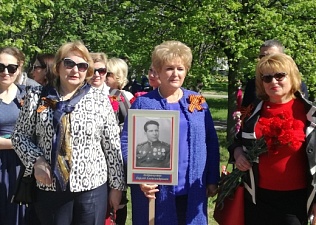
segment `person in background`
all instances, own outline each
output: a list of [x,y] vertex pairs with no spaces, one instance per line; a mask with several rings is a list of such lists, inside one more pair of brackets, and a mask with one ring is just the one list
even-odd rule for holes
[[142,91],[142,87],[141,83],[139,83],[137,78],[136,75],[133,74],[131,77],[131,86],[130,91],[133,95],[138,92],[141,92]]
[[[128,66],[126,62],[122,59],[118,58],[110,58],[107,63],[108,72],[106,76],[106,83],[110,88],[109,93],[109,97],[114,111],[116,115],[118,125],[119,125],[121,130],[122,130],[127,112],[131,105],[130,101],[134,96],[129,92],[123,89],[127,82]],[[117,225],[123,225],[126,223],[127,213],[127,205],[128,201],[127,196],[127,192],[124,191],[122,194],[122,199],[120,203],[119,209],[115,213],[116,221],[115,221]]]
[[149,80],[147,76],[143,75],[141,78],[141,83],[142,91],[144,92],[148,92],[152,90],[150,85],[149,84]]
[[[316,107],[300,93],[301,79],[300,73],[293,59],[282,53],[274,53],[261,58],[256,67],[256,94],[261,101],[245,114],[241,128],[235,139],[234,143],[229,147],[230,161],[235,163],[237,169],[248,173],[244,176],[245,188],[245,225],[307,225],[308,211],[315,217],[316,211],[315,185],[316,181],[314,172],[316,153],[315,148],[316,132],[314,124],[316,119],[315,113]],[[256,162],[250,163],[246,157],[248,152],[253,150],[254,143],[263,137],[268,151],[261,154]],[[316,217],[314,219],[312,224],[316,224]]]
[[[146,184],[136,185],[137,184],[130,185],[131,190],[132,216],[133,224],[142,225],[148,225],[149,218],[149,199],[155,199],[155,225],[171,224],[176,225],[196,225],[207,224],[207,207],[208,197],[213,196],[217,193],[217,188],[220,177],[219,168],[219,143],[210,111],[205,99],[198,93],[182,88],[183,83],[192,63],[192,53],[190,48],[184,44],[178,41],[167,41],[155,47],[152,53],[152,62],[161,82],[160,86],[154,90],[137,98],[130,108],[134,109],[155,110],[176,110],[180,112],[179,123],[179,128],[181,135],[179,136],[178,185],[174,186],[164,185],[150,185]],[[128,121],[127,116],[122,134],[121,141],[123,156],[125,164],[127,163],[128,153]]]
[[[109,94],[109,89],[110,89],[105,83],[106,76],[107,72],[107,68],[106,65],[108,60],[106,54],[102,53],[90,53],[91,56],[94,63],[94,74],[92,78],[90,79],[89,83],[93,86],[100,89],[104,95],[104,96],[108,96]],[[118,209],[115,213],[115,221],[117,225],[124,225],[126,221],[127,213],[127,208],[126,204],[127,202],[126,191],[123,191],[122,194],[122,201],[121,201]],[[124,121],[125,115],[119,115],[120,111],[120,107],[124,107],[124,104],[121,104],[117,110],[114,110],[113,105],[112,106],[113,110],[116,115],[117,123],[119,126],[120,124],[119,118],[122,118],[122,123],[124,123]],[[107,209],[106,220],[105,224],[109,224],[107,223],[112,219],[110,215],[112,212],[113,214],[112,209]],[[129,104],[128,108],[123,110],[127,112],[127,111],[130,105]]]
[[147,94],[147,92],[151,91],[155,89],[160,86],[160,81],[158,77],[158,75],[151,64],[148,71],[148,80],[150,88],[146,91],[140,91],[135,93],[133,98],[130,100],[131,104],[136,100],[136,98],[142,95]]
[[51,85],[53,84],[51,83],[54,79],[54,76],[52,72],[52,67],[54,60],[54,54],[40,54],[38,55],[37,55],[36,59],[32,67],[32,71],[31,72],[33,76],[33,79],[41,85],[44,86],[48,84]]
[[0,208],[0,224],[23,225],[27,224],[27,214],[25,205],[19,205],[15,203],[11,203],[12,194],[15,192],[16,180],[22,165],[21,161],[13,149],[12,143],[10,138],[17,120],[25,93],[25,87],[14,83],[16,79],[21,72],[21,61],[25,60],[22,58],[18,49],[14,47],[2,47],[0,50],[0,187],[0,197],[1,201]]
[[105,83],[105,81],[107,73],[107,66],[106,68],[107,61],[107,57],[105,53],[90,53],[91,56],[94,63],[94,74],[92,78],[90,79],[89,83],[93,86],[102,90],[106,96],[109,95],[109,89],[110,89]]
[[155,70],[152,64],[151,64],[148,71],[148,76],[149,84],[152,88],[153,90],[159,87],[160,83],[161,83],[158,77],[158,75]]
[[[14,149],[25,166],[27,176],[33,172],[37,182],[35,209],[38,217],[42,225],[87,224],[103,225],[107,208],[108,198],[111,207],[117,210],[121,199],[121,192],[126,189],[123,164],[120,146],[119,128],[109,101],[99,89],[92,87],[87,82],[94,74],[93,62],[89,52],[82,42],[76,41],[63,44],[56,53],[53,69],[56,79],[53,87],[36,87],[29,90],[11,139]],[[108,196],[108,186],[110,190]]]
[[15,81],[15,84],[27,86],[39,86],[41,85],[34,80],[28,77],[27,73],[23,71],[23,67],[25,62],[25,57],[24,53],[20,50],[16,48],[18,52],[20,60],[19,64],[20,72],[17,77]]
[[127,77],[128,71],[128,66],[126,62],[122,59],[118,58],[110,58],[108,61],[107,65],[107,69],[108,71],[106,77],[106,83],[110,88],[110,95],[111,95],[115,94],[112,92],[117,92],[118,89],[123,96],[123,97],[129,101],[133,98],[133,94],[127,91],[123,90],[124,86],[128,83]]
[[135,95],[136,97],[144,93],[151,91],[156,88],[160,85],[160,82],[157,74],[152,65],[153,64],[151,64],[148,70],[147,78],[146,76],[142,76],[141,83],[141,91],[134,93],[134,97]]
[[[258,58],[260,59],[270,54],[277,53],[284,53],[284,47],[279,41],[271,39],[264,42],[260,47],[260,52]],[[249,106],[249,105],[257,99],[256,94],[256,89],[255,78],[248,80],[247,84],[246,85],[244,94],[242,102],[242,106],[245,107]],[[304,95],[305,98],[308,99],[308,92],[306,84],[303,81],[301,84],[301,91]]]

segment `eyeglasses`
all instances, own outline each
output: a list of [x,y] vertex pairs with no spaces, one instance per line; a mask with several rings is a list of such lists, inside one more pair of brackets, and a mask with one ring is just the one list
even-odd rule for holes
[[89,64],[85,62],[79,63],[75,63],[72,59],[68,58],[64,58],[63,61],[64,65],[67,69],[71,69],[76,66],[77,66],[78,70],[78,71],[83,72],[84,72],[88,69],[89,65]]
[[269,54],[260,54],[259,57],[259,59],[261,59]]
[[19,66],[15,64],[8,64],[7,66],[1,63],[0,64],[0,73],[4,72],[7,67],[8,72],[12,74],[16,72]]
[[33,65],[32,68],[34,70],[39,69],[43,69],[46,67],[39,65]]
[[110,77],[114,75],[115,74],[111,72],[107,72],[106,77]]
[[284,79],[287,75],[287,73],[283,72],[278,72],[280,73],[276,73],[273,75],[263,75],[262,74],[261,79],[264,81],[262,82],[269,83],[273,80],[274,77],[277,81],[281,81],[284,80]]
[[94,73],[95,75],[97,71],[100,76],[105,76],[103,75],[107,74],[107,68],[97,68],[99,69],[94,69]]

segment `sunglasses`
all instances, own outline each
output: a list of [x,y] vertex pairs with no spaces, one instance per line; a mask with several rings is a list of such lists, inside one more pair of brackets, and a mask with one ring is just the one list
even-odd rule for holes
[[111,77],[115,74],[114,73],[110,72],[107,72],[106,77]]
[[8,72],[12,74],[16,72],[19,66],[15,64],[8,64],[6,67],[4,64],[0,63],[0,73],[4,72],[7,67]]
[[107,68],[101,68],[97,69],[94,69],[94,73],[95,75],[97,71],[100,76],[105,76],[103,75],[107,74]]
[[284,72],[278,72],[280,73],[276,73],[273,75],[263,75],[262,74],[261,79],[264,81],[262,82],[269,83],[273,80],[274,77],[276,80],[277,81],[281,81],[285,79],[283,78],[285,78],[287,74]]
[[34,70],[39,69],[43,69],[46,68],[40,65],[33,65],[32,68]]
[[259,59],[261,59],[269,54],[261,54],[260,56],[259,54]]
[[68,58],[64,58],[63,61],[64,65],[67,69],[71,69],[76,66],[77,66],[78,70],[78,71],[83,72],[84,72],[88,69],[89,65],[89,64],[85,62],[79,63],[75,63],[72,59]]

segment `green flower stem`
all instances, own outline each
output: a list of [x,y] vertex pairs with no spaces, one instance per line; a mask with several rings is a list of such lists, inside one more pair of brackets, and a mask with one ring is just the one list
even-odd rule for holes
[[[222,178],[219,184],[219,189],[217,197],[215,201],[213,202],[216,202],[216,207],[223,207],[224,200],[228,197],[232,197],[234,195],[235,191],[237,188],[242,182],[243,177],[246,173],[246,171],[241,171],[235,168],[232,172],[226,175],[222,176]],[[251,149],[249,149],[246,156],[248,160],[252,163],[256,161],[259,155],[267,151],[265,141],[263,136],[262,138],[256,141]]]

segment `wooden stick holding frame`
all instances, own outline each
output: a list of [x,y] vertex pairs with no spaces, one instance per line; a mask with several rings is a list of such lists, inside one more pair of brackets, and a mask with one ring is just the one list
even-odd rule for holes
[[154,225],[155,223],[155,199],[149,199],[149,225]]
[[[178,158],[179,136],[179,111],[167,110],[152,110],[130,109],[128,111],[128,146],[127,175],[127,184],[145,184],[168,185],[178,185]],[[148,203],[149,210],[148,219],[149,225],[155,225],[155,198],[150,198]],[[152,138],[147,132],[147,125],[154,129],[158,130],[158,135]],[[147,157],[145,162],[143,157]]]

